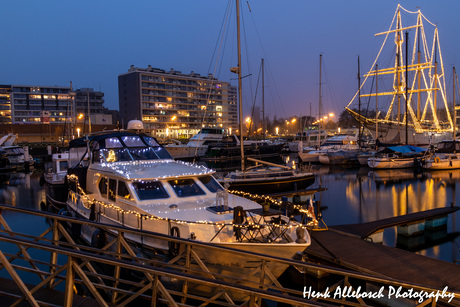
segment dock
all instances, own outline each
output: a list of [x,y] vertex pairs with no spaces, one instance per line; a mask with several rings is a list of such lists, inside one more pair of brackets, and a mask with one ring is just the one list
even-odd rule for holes
[[309,258],[318,260],[322,263],[331,264],[380,277],[387,278],[438,289],[442,289],[447,286],[449,291],[460,292],[460,266],[447,262],[416,254],[412,252],[367,241],[362,239],[375,232],[384,228],[406,224],[439,217],[457,211],[460,207],[450,207],[430,210],[363,224],[344,225],[331,227],[326,231],[312,231],[312,244],[305,251]]
[[449,207],[438,208],[404,215],[378,220],[371,222],[356,224],[351,224],[334,226],[328,227],[334,230],[358,236],[363,239],[378,231],[391,227],[420,222],[431,219],[432,220],[436,219],[441,218],[455,212],[460,209],[460,207],[453,206]]

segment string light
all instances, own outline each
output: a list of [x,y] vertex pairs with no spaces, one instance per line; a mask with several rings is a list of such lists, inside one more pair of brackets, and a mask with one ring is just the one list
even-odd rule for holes
[[[79,196],[71,192],[71,200],[75,203],[83,199],[82,204],[85,208],[90,209],[94,205],[99,205],[99,208],[112,209],[122,214],[132,214],[141,219],[148,221],[156,220],[172,222],[185,225],[209,225],[221,227],[234,227],[248,230],[261,229],[266,227],[270,227],[294,229],[300,228],[304,229],[318,226],[316,218],[312,215],[310,211],[304,209],[298,205],[294,205],[293,208],[306,215],[312,220],[306,224],[296,222],[295,224],[281,224],[281,219],[279,224],[275,223],[254,223],[247,220],[245,224],[224,223],[220,222],[200,221],[187,221],[156,216],[148,214],[143,214],[137,211],[123,209],[112,203],[106,203],[90,197],[81,187],[77,175],[72,174],[67,176],[69,180],[75,182]],[[228,193],[243,197],[266,202],[269,202],[274,205],[281,206],[282,202],[278,201],[272,197],[231,190]],[[291,219],[287,222],[290,223]]]

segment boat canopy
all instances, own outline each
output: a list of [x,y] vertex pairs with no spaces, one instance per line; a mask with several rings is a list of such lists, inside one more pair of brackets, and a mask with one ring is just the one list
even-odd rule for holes
[[416,154],[425,152],[429,149],[420,147],[409,145],[403,145],[401,146],[395,146],[387,147],[381,151],[379,152],[384,153],[400,153],[406,155]]

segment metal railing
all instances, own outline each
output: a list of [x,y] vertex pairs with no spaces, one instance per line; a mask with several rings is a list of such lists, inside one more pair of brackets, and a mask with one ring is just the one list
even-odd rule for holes
[[[313,306],[335,304],[347,306],[365,305],[368,300],[356,297],[336,298],[333,292],[346,287],[357,291],[362,284],[371,287],[400,287],[416,291],[435,292],[439,290],[421,286],[307,262],[273,257],[149,232],[91,222],[43,212],[0,205],[0,245],[0,272],[6,271],[22,293],[7,293],[0,287],[0,294],[16,300],[11,307],[27,300],[32,306],[53,305],[41,300],[36,295],[41,288],[53,289],[64,293],[63,300],[59,306],[71,306],[75,298],[75,289],[83,290],[101,306],[128,306],[135,302],[148,302],[151,307],[166,304],[172,306],[231,306],[238,304],[249,306],[260,306],[264,300],[296,306]],[[300,276],[327,275],[331,280],[323,288],[304,283],[289,287],[282,285],[273,269],[277,266],[290,267]],[[49,227],[38,235],[26,235],[19,224],[13,230],[7,222],[7,212],[39,216],[47,219]],[[205,252],[227,253],[229,257],[245,257],[255,264],[250,268],[240,268],[238,274],[222,265],[206,262],[199,255]],[[166,245],[179,245],[179,254],[169,255],[158,250],[146,248],[128,240],[134,236],[164,241]],[[106,240],[94,240],[92,247],[79,242],[79,237],[75,235],[81,227],[93,229],[95,233]],[[35,275],[39,280],[36,285],[27,287],[23,276]],[[324,293],[327,289],[331,295],[307,297],[310,289]],[[429,298],[422,303],[436,304],[435,298]],[[454,293],[453,305],[460,297],[460,293]]]

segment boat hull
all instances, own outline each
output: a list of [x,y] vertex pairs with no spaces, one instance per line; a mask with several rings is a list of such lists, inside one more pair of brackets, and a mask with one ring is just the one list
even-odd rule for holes
[[443,170],[456,169],[460,169],[460,155],[456,154],[452,154],[454,155],[449,155],[445,157],[434,157],[427,159],[422,162],[422,166],[424,169],[431,170]]
[[[194,245],[193,250],[196,256],[200,258],[210,272],[218,274],[219,278],[228,282],[234,282],[237,278],[240,284],[251,286],[255,283],[260,283],[263,276],[265,276],[264,283],[269,284],[273,283],[264,270],[269,270],[274,277],[278,279],[289,266],[281,262],[268,261],[264,263],[260,257],[235,253],[232,249],[261,254],[265,256],[288,258],[293,257],[296,253],[304,251],[311,243],[310,237],[306,235],[304,243],[291,242],[279,244],[275,243],[227,242],[214,242],[210,245]],[[161,253],[165,255],[175,256],[186,252],[186,244],[178,244],[176,252],[171,255],[171,247],[165,239],[158,239],[126,233],[124,237],[133,247],[142,245],[143,249],[155,254]],[[84,225],[77,227],[70,225],[73,235],[81,238],[89,245],[95,247],[94,235],[98,229],[92,226]],[[89,206],[85,206],[81,200],[77,200],[77,203],[67,201],[67,209],[72,217],[87,220],[91,214]],[[205,295],[210,297],[217,294],[220,290],[213,287],[190,283],[188,286],[191,293]],[[120,226],[122,224],[103,214],[98,214],[98,221],[105,224]],[[203,268],[193,260],[190,267],[197,270],[195,274],[209,278],[209,274],[203,272]],[[167,233],[170,226],[174,225],[182,229],[179,233],[185,235],[184,226],[179,223],[175,224],[170,221],[164,221],[165,229]],[[236,292],[229,292],[230,297],[234,300],[241,301],[249,299]],[[116,233],[105,233],[107,241],[116,238]],[[209,248],[212,246],[224,247],[231,249]],[[247,274],[253,270],[257,271],[249,276]],[[162,225],[162,220],[157,222]],[[263,265],[267,266],[262,270]]]
[[451,131],[438,132],[432,131],[416,132],[412,125],[407,126],[407,132],[408,140],[406,140],[406,127],[403,123],[399,124],[379,123],[378,126],[378,136],[376,130],[376,126],[375,122],[371,122],[370,121],[364,123],[365,127],[369,130],[373,139],[378,140],[383,143],[404,143],[413,145],[418,146],[425,146],[438,143],[442,141],[451,137],[452,133]]
[[370,157],[368,160],[368,165],[370,168],[377,169],[392,169],[411,168],[415,166],[414,158],[388,158]]
[[307,188],[313,184],[315,180],[314,174],[307,174],[304,176],[298,176],[291,178],[275,178],[257,179],[250,181],[246,180],[242,180],[224,181],[224,185],[227,181],[230,184],[228,189],[232,190],[236,190],[249,193],[261,195],[265,195],[270,194],[277,192],[296,191],[302,190]]

